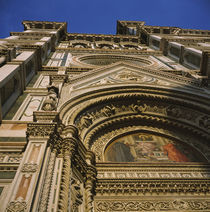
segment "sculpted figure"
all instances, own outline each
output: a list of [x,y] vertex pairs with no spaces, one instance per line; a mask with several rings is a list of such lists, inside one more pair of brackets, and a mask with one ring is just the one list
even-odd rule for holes
[[101,111],[104,116],[109,117],[110,117],[110,116],[115,114],[115,107],[113,105],[109,106],[108,105],[104,107]]
[[210,129],[210,117],[206,116],[204,116],[199,120],[199,124],[202,128],[203,127],[207,129]]
[[56,110],[56,107],[58,99],[57,96],[58,96],[57,92],[59,91],[55,90],[58,88],[54,87],[49,87],[48,90],[48,95],[43,104],[42,109],[42,110],[47,111],[52,111]]
[[88,128],[92,123],[92,117],[89,115],[85,115],[81,117],[80,122],[80,126],[83,128]]
[[135,104],[131,104],[130,107],[130,109],[134,112],[140,113],[145,111],[147,106],[146,105],[145,103],[144,106],[142,106]]
[[42,110],[47,111],[51,111],[56,110],[56,101],[55,100],[51,98],[47,98],[44,102],[42,108]]
[[173,116],[177,118],[180,118],[182,115],[182,110],[180,108],[173,106],[169,106],[167,109],[167,114]]

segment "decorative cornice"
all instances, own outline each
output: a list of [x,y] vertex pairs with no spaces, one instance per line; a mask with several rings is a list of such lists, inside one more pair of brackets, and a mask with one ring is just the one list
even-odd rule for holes
[[210,180],[199,180],[201,179],[195,180],[190,179],[181,180],[177,180],[173,179],[173,181],[169,179],[162,179],[150,180],[136,179],[138,180],[133,179],[127,180],[117,179],[113,180],[103,179],[98,180],[96,186],[96,192],[102,195],[106,194],[132,196],[132,194],[138,194],[138,196],[144,196],[148,194],[154,194],[158,195],[162,194],[166,195],[167,194],[175,194],[173,193],[179,194],[181,193],[186,195],[189,194],[201,194],[210,195]]
[[55,133],[56,128],[57,124],[51,123],[28,123],[27,128],[27,132],[26,130],[27,137],[31,137],[44,138],[48,138],[54,133]]
[[210,210],[210,201],[206,199],[188,199],[181,197],[183,198],[175,198],[172,200],[142,200],[96,200],[95,203],[95,207],[96,211],[126,211],[180,211],[184,212],[193,211],[206,211]]
[[43,122],[54,122],[58,120],[58,118],[59,112],[53,111],[34,111],[33,114],[33,119],[34,121]]

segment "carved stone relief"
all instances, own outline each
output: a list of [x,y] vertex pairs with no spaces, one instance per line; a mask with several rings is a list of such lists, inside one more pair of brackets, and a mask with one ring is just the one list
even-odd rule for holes
[[208,131],[209,131],[210,121],[210,116],[202,114],[201,112],[197,112],[189,109],[182,106],[174,105],[167,105],[165,104],[155,105],[149,102],[145,104],[145,101],[137,100],[136,103],[132,103],[128,102],[125,104],[115,102],[114,104],[108,104],[101,107],[101,109],[99,108],[92,109],[91,112],[87,111],[77,119],[75,123],[78,127],[80,131],[91,126],[94,122],[107,117],[107,115],[103,112],[109,109],[107,108],[112,108],[112,111],[114,111],[114,113],[110,113],[109,117],[112,116],[124,114],[129,113],[155,114],[158,114],[167,117],[172,117],[176,119],[178,119],[184,122],[187,122],[194,125],[198,125],[199,127],[203,128]]
[[71,180],[71,208],[73,212],[77,212],[79,211],[78,209],[79,205],[81,205],[83,201],[83,197],[81,189],[81,183],[77,179],[72,177]]
[[33,98],[32,96],[26,107],[24,112],[23,113],[23,114],[20,119],[22,121],[32,121],[33,119],[33,111],[39,110],[38,109],[39,107],[43,98],[44,97],[38,96],[34,96]]
[[182,178],[193,179],[201,178],[205,179],[210,177],[210,172],[206,172],[201,170],[196,172],[188,172],[190,171],[181,172],[177,171],[175,172],[169,171],[171,172],[164,171],[166,172],[161,172],[157,170],[153,171],[155,172],[137,171],[133,172],[131,171],[127,172],[119,171],[112,171],[114,172],[108,171],[102,172],[98,172],[97,178],[100,179],[143,179],[152,179],[156,178],[165,179],[184,179]]
[[140,75],[139,73],[133,72],[129,70],[124,70],[110,76],[111,80],[113,77],[113,79],[123,81],[141,83],[160,84],[158,85],[170,85],[170,83],[162,80],[160,80],[154,77],[152,77],[148,75]]
[[20,162],[22,158],[22,154],[6,154],[2,153],[1,155],[0,153],[0,162],[3,163],[20,163]]
[[102,79],[90,85],[91,86],[102,85],[106,84],[121,83],[134,83],[159,85],[168,86],[172,84],[166,81],[161,80],[154,77],[143,75],[141,75],[137,73],[133,72],[129,70],[124,70],[111,75],[108,77]]
[[103,200],[95,202],[96,211],[125,211],[184,211],[198,211],[203,210],[205,211],[210,210],[210,201],[206,200],[195,200],[181,199],[177,199],[175,200],[163,200],[161,201],[147,200],[142,201],[142,200],[135,201],[135,200],[131,201],[127,201],[123,200],[119,201],[120,200],[110,201],[111,200],[103,201]]
[[21,170],[23,172],[36,172],[38,169],[38,165],[37,164],[33,164],[27,163],[25,164],[24,164]]
[[42,110],[47,111],[55,111],[57,106],[58,98],[58,88],[53,86],[52,86],[48,88],[48,94],[46,98],[43,103],[42,108]]
[[12,201],[14,202],[10,202],[10,203],[6,210],[8,212],[22,212],[26,211],[27,206],[25,201]]
[[181,179],[177,180],[173,179],[174,180],[168,179],[152,179],[130,180],[132,179],[125,180],[121,178],[113,180],[114,179],[105,180],[98,180],[96,186],[96,192],[98,197],[101,196],[105,197],[106,196],[124,196],[131,197],[136,195],[141,198],[146,196],[161,195],[167,196],[168,195],[174,195],[178,196],[187,195],[192,195],[196,194],[209,195],[209,187],[210,183],[209,179],[203,179],[202,181],[199,179]]

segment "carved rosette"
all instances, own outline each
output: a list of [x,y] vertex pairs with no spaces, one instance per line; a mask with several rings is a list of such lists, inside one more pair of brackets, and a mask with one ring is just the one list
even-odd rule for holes
[[85,184],[85,195],[86,203],[85,208],[86,206],[86,211],[91,211],[89,212],[93,211],[93,199],[95,190],[96,174],[96,170],[94,166],[90,165],[89,164],[88,169],[86,174],[87,178]]
[[28,163],[24,164],[21,170],[23,172],[36,172],[38,169],[38,165],[36,164],[35,164]]
[[13,201],[12,203],[11,201],[6,210],[6,212],[22,212],[26,211],[27,205],[25,201]]

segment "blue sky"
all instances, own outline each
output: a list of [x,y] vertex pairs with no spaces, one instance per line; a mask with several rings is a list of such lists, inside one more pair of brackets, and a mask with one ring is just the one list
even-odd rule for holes
[[210,30],[210,0],[0,0],[0,39],[9,36],[9,31],[23,31],[23,27],[21,23],[24,20],[64,21],[68,22],[68,32],[114,34],[116,33],[116,20],[134,20],[144,21],[149,25],[172,26],[176,26],[184,28],[206,29]]

